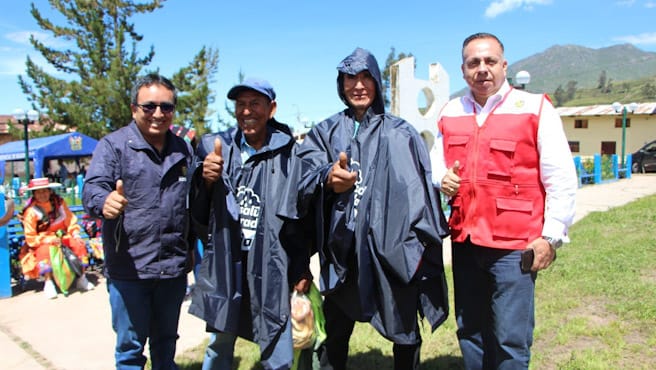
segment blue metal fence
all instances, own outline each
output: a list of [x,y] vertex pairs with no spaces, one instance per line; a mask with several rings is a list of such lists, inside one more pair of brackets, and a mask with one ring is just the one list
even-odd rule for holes
[[574,156],[574,162],[578,177],[579,187],[589,184],[598,184],[608,182],[615,181],[621,178],[631,178],[632,157],[629,153],[624,167],[621,167],[618,161],[618,156],[615,154],[608,156],[603,156],[599,154],[595,154],[592,158],[583,159],[579,156]]

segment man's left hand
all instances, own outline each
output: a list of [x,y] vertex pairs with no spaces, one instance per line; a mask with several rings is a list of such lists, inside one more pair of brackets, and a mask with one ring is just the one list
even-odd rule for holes
[[294,288],[297,292],[305,294],[309,291],[312,280],[306,277],[302,278],[295,284]]
[[547,268],[551,265],[554,260],[556,255],[556,251],[552,248],[548,241],[541,237],[534,240],[528,245],[527,249],[531,247],[534,251],[534,259],[531,271],[536,272]]

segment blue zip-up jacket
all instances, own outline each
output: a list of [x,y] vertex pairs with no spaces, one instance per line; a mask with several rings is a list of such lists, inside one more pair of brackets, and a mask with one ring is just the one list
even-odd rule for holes
[[[189,219],[187,203],[189,187],[187,177],[192,165],[192,147],[186,142],[168,130],[163,155],[158,154],[154,148],[145,141],[134,120],[128,125],[102,138],[94,151],[91,163],[85,178],[83,193],[84,208],[91,216],[103,218],[103,243],[105,255],[105,274],[108,278],[122,280],[154,279],[179,277],[189,271],[189,245],[188,241]],[[122,215],[115,219],[105,220],[102,213],[104,203],[110,192],[114,191],[118,179],[123,180],[125,196],[129,201]]]

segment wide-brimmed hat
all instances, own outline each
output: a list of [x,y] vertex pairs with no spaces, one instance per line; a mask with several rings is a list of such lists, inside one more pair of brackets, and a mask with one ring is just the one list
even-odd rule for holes
[[62,184],[54,182],[50,182],[49,178],[35,178],[30,180],[26,189],[25,190],[31,191],[40,189],[51,188],[57,188],[62,186]]

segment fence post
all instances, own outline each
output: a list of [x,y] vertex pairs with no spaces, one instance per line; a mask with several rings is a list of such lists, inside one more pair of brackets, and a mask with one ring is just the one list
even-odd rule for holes
[[626,167],[625,178],[630,179],[632,174],[632,154],[628,154],[627,156],[626,163]]
[[582,169],[581,158],[580,156],[575,156],[573,157],[576,173],[577,173],[578,181],[578,187],[582,187],[582,177],[583,173]]
[[602,164],[601,155],[599,154],[595,154],[594,157],[594,183],[597,184],[601,183],[602,179]]
[[[7,225],[3,226],[0,226],[0,298],[6,298],[11,297],[12,293],[11,284],[11,273],[9,243],[7,229]],[[4,194],[0,192],[0,213],[2,216],[6,212],[5,207],[5,201]]]
[[619,179],[619,171],[618,158],[617,154],[613,154],[612,157],[612,166],[613,174],[615,179]]
[[77,195],[78,199],[81,199],[82,198],[82,194],[84,182],[84,177],[82,174],[78,174],[76,179],[77,183]]

